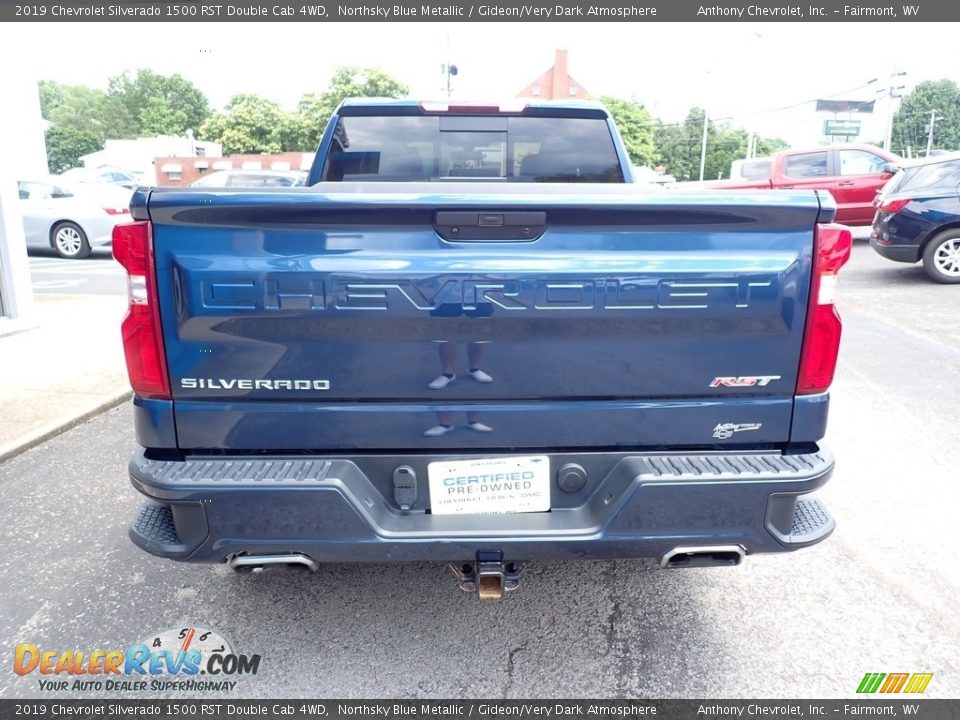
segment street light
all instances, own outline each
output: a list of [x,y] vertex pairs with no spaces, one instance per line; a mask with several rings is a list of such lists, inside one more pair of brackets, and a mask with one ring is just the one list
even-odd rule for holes
[[448,98],[452,95],[451,79],[453,76],[457,76],[458,72],[458,67],[454,64],[445,64],[441,67],[446,79],[446,94]]
[[458,67],[450,62],[450,35],[448,33],[446,39],[446,63],[441,65],[441,71],[445,79],[445,85],[446,95],[449,99],[452,93],[451,78],[458,75]]

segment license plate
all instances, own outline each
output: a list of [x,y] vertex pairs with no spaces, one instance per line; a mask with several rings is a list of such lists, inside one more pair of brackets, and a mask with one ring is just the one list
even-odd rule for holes
[[428,476],[432,514],[450,514],[502,513],[542,512],[550,509],[550,464],[548,456],[536,456],[506,457],[434,462],[428,464]]

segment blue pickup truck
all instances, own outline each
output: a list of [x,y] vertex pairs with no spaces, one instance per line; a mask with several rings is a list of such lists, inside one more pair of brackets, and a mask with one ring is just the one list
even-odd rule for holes
[[654,192],[632,182],[629,162],[616,129],[602,105],[583,103],[498,106],[356,101],[342,104],[328,125],[306,187],[271,191],[138,189],[131,204],[133,222],[116,228],[113,253],[130,275],[130,308],[122,326],[139,447],[128,466],[133,486],[147,498],[129,530],[133,542],[154,556],[190,562],[224,562],[246,572],[338,562],[444,561],[452,564],[461,587],[489,600],[518,585],[523,562],[543,559],[652,558],[665,568],[736,565],[748,554],[790,551],[827,538],[835,521],[813,493],[829,479],[835,460],[822,444],[841,328],[834,306],[835,276],[850,254],[850,233],[832,222],[836,208],[829,195],[815,192],[710,193]]

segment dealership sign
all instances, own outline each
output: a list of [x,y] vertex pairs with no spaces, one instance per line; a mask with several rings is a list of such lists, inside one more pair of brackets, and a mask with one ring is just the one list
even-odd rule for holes
[[824,135],[829,136],[852,138],[858,137],[860,133],[861,123],[859,120],[824,120]]

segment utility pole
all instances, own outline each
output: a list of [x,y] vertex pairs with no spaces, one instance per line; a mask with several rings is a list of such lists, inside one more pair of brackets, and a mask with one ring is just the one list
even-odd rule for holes
[[943,117],[937,117],[938,110],[934,109],[934,110],[929,111],[930,117],[930,121],[928,127],[928,138],[926,152],[926,156],[929,157],[931,153],[933,142],[935,129],[935,125],[938,120],[943,119]]
[[699,180],[702,182],[704,179],[705,163],[708,129],[708,115],[706,109],[704,109],[703,131],[700,164]]
[[446,63],[442,65],[442,72],[445,77],[445,91],[448,98],[452,95],[452,89],[451,78],[459,73],[456,65],[450,63],[450,37],[448,33],[446,40]]
[[895,99],[902,97],[902,94],[897,92],[904,89],[905,85],[895,86],[896,78],[905,76],[907,72],[894,70],[890,77],[887,105],[887,123],[884,144],[883,146],[885,150],[890,151],[892,142],[892,128],[894,111],[893,110]]

